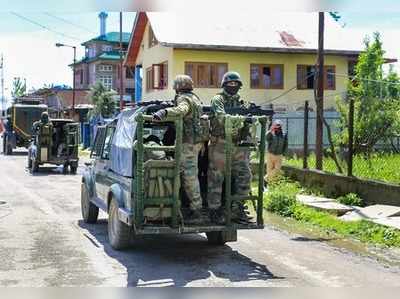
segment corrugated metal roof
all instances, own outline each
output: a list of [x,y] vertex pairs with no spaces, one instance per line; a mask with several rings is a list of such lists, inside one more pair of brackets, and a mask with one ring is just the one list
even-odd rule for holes
[[[152,12],[147,14],[155,35],[159,42],[166,46],[225,50],[232,49],[253,51],[272,50],[277,49],[288,52],[305,52],[317,49],[318,37],[318,13],[299,13],[287,12],[283,13],[259,12],[238,12],[225,14],[188,12]],[[343,28],[326,13],[325,18],[325,48],[336,54],[342,53],[352,55],[360,52],[363,48],[362,40],[356,40],[347,35],[347,30]]]
[[[102,36],[98,36],[94,38],[83,43],[81,44],[84,45],[90,42],[100,41],[114,43],[119,43],[120,41],[120,33],[118,32],[109,32],[105,34],[107,35]],[[126,44],[130,43],[129,42],[131,33],[123,32],[122,33],[122,42]]]

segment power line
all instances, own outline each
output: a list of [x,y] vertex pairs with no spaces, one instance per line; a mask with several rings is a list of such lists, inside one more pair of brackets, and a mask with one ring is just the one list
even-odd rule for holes
[[80,39],[65,34],[61,32],[56,31],[48,27],[26,17],[14,12],[12,12],[10,13],[26,21],[42,28],[48,31],[55,33],[55,34],[63,36],[67,38],[79,41]]
[[65,23],[76,27],[91,33],[93,34],[97,34],[95,32],[85,27],[74,23],[70,21],[60,17],[54,15],[49,13],[43,13],[46,15],[63,22]]

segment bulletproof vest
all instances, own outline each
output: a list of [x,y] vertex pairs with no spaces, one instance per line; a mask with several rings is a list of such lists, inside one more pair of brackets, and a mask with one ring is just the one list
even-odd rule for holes
[[191,111],[188,115],[183,118],[183,142],[186,143],[194,143],[194,144],[202,142],[204,138],[203,134],[204,134],[200,119],[203,113],[202,108],[201,102],[198,96],[193,93],[184,93],[179,95],[176,100],[178,106],[181,101],[188,101],[191,107]]
[[[228,108],[240,107],[243,103],[240,98],[240,94],[233,95],[229,95],[224,92],[222,92],[217,94],[217,96],[221,97],[223,101],[224,107],[225,109]],[[212,115],[211,120],[210,118],[211,130],[211,135],[217,137],[224,137],[225,133],[224,127],[224,123],[220,122],[215,115]]]

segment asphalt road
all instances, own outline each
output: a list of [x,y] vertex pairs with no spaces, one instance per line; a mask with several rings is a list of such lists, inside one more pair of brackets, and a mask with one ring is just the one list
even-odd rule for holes
[[268,226],[263,231],[240,231],[238,242],[217,248],[209,246],[203,235],[193,235],[150,238],[139,240],[133,248],[124,252],[114,251],[107,243],[107,216],[101,213],[99,224],[88,225],[81,222],[80,207],[80,167],[77,175],[63,175],[60,169],[50,167],[42,168],[38,174],[33,176],[25,169],[26,161],[25,151],[12,156],[0,156],[0,286],[184,286],[400,286],[400,269],[395,266],[385,266],[371,258],[352,253],[344,249],[330,246],[324,242],[281,231]]

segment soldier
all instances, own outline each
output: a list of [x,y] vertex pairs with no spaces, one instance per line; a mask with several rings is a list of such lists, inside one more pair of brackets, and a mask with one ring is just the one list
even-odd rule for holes
[[32,128],[33,133],[38,133],[39,128],[43,125],[51,124],[50,120],[49,122],[49,117],[48,112],[45,111],[41,113],[41,119],[33,123]]
[[163,120],[170,116],[183,115],[183,138],[181,162],[182,185],[189,200],[190,207],[189,220],[194,223],[201,221],[201,215],[202,201],[200,193],[200,187],[198,177],[198,159],[199,153],[203,145],[202,141],[200,119],[202,112],[202,104],[198,96],[193,93],[193,81],[188,75],[178,75],[174,81],[173,87],[176,92],[175,103],[176,107],[164,109],[160,110],[153,114],[153,119],[158,120]]
[[[224,214],[221,205],[221,197],[223,189],[225,160],[224,146],[225,142],[224,129],[224,116],[226,115],[225,108],[241,107],[245,103],[241,100],[238,92],[242,85],[240,75],[236,72],[227,72],[223,77],[221,84],[223,90],[212,98],[211,103],[211,114],[210,118],[211,126],[211,137],[209,147],[209,159],[208,182],[208,206],[210,209],[210,215],[211,221],[220,224],[225,223]],[[249,196],[251,179],[250,160],[249,150],[236,149],[232,156],[232,167],[233,193],[240,196]],[[236,222],[247,221],[247,215],[244,210],[243,202],[234,201],[232,204],[232,219]]]

